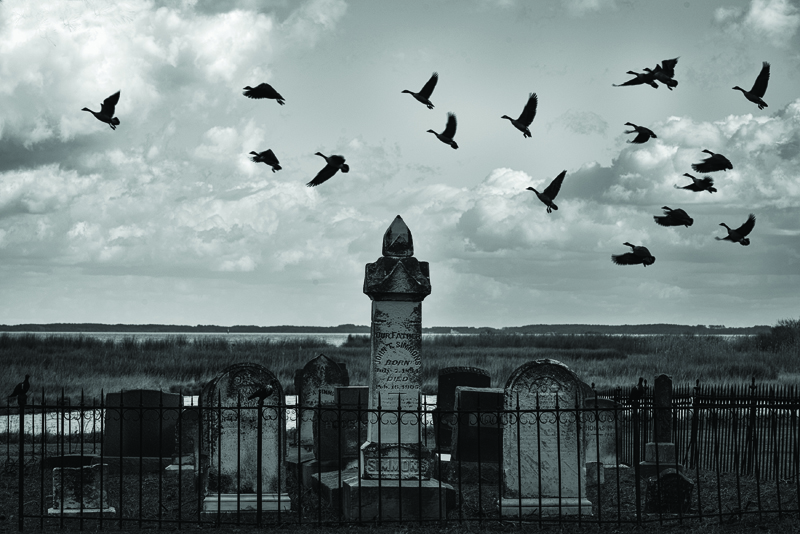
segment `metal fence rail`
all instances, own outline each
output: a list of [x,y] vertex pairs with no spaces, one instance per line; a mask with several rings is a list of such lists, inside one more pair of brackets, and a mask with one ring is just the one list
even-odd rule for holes
[[[294,404],[219,406],[116,405],[106,406],[103,398],[71,405],[63,399],[34,399],[22,409],[8,406],[0,430],[0,445],[4,453],[2,475],[17,492],[0,493],[0,507],[15,512],[18,527],[118,529],[238,524],[318,524],[375,523],[375,516],[348,515],[341,485],[348,479],[361,488],[362,456],[345,450],[342,437],[347,431],[361,435],[368,422],[391,421],[417,425],[419,442],[435,450],[434,425],[469,426],[475,438],[471,446],[478,461],[434,454],[431,484],[446,496],[436,515],[418,521],[486,523],[510,518],[521,523],[621,524],[712,519],[722,523],[738,521],[750,514],[800,514],[800,401],[796,387],[772,389],[751,385],[739,388],[709,388],[698,385],[673,389],[672,436],[684,475],[695,484],[686,507],[675,512],[648,511],[648,499],[662,498],[660,484],[653,490],[639,470],[646,443],[652,440],[655,417],[650,391],[637,406],[630,406],[620,391],[598,391],[596,396],[617,401],[613,409],[555,407],[530,409],[446,411],[421,403],[416,411],[386,406],[366,410],[332,405],[298,406]],[[254,465],[243,460],[256,444],[238,441],[232,456],[223,457],[219,427],[223,420],[241,437],[246,421],[258,421],[258,435],[271,418],[279,419],[277,487],[288,496],[284,507],[279,494],[276,511],[264,510],[259,497],[256,511],[244,510],[239,490],[234,512],[222,512],[221,491],[216,512],[203,511],[209,489],[222,484],[222,463],[236,458],[233,478],[228,483],[241,489]],[[542,470],[538,471],[539,513],[527,514],[508,509],[506,497],[522,493],[527,451],[535,449],[541,466],[543,448],[522,439],[524,425],[557,455],[556,473],[560,497],[565,464],[586,465],[587,456],[601,457],[601,422],[610,423],[617,448],[603,471],[578,469],[577,498],[592,503],[583,513],[546,516],[541,511]],[[103,467],[76,469],[76,487],[99,494],[99,512],[82,506],[70,512],[65,493],[65,464]],[[314,432],[320,437],[326,424],[334,438],[314,450],[305,448],[297,411],[313,414]],[[399,491],[399,509],[422,508],[422,480],[410,479],[399,484],[412,492]],[[126,454],[121,445],[125,440],[141,451],[148,442],[172,442],[171,451],[148,456]],[[502,428],[517,428],[516,458],[504,456]],[[391,489],[378,483],[378,522],[382,505]],[[338,470],[311,460],[323,454],[339,465]],[[561,433],[579,436],[580,446],[569,448]],[[258,477],[257,495],[274,490]],[[546,424],[556,433],[543,439]],[[167,420],[175,430],[165,431]],[[141,431],[146,420],[151,430]],[[113,430],[108,424],[117,415]]]

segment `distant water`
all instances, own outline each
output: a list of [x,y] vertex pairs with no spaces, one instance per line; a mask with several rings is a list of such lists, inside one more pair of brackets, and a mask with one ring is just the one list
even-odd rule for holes
[[274,341],[311,338],[320,340],[334,346],[342,346],[349,335],[360,336],[368,336],[368,334],[360,333],[349,334],[345,333],[235,333],[213,332],[208,333],[162,332],[6,332],[11,335],[26,334],[33,334],[39,336],[87,336],[103,340],[111,339],[117,341],[127,338],[133,338],[137,340],[153,339],[158,340],[181,336],[191,340],[202,338],[224,338],[233,343],[261,339],[267,339]]

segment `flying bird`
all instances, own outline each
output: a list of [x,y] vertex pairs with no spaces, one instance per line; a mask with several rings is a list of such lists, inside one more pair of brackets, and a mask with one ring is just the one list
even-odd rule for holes
[[627,71],[627,73],[635,76],[636,77],[621,84],[612,84],[612,86],[617,87],[626,86],[630,86],[642,84],[647,84],[657,89],[658,87],[655,81],[655,77],[653,73],[647,69],[647,72],[643,74],[632,71]]
[[282,169],[277,158],[272,150],[270,149],[259,153],[252,151],[249,153],[255,155],[250,159],[254,162],[261,162],[266,164],[272,167],[272,171],[275,172]]
[[445,130],[440,134],[430,129],[427,132],[433,133],[440,141],[451,146],[454,150],[459,147],[453,139],[456,132],[457,123],[455,114],[451,113],[447,113],[447,122]]
[[421,103],[426,105],[428,109],[433,109],[434,105],[430,102],[430,97],[438,81],[438,73],[434,72],[430,78],[418,93],[415,93],[409,90],[404,90],[400,93],[408,93]]
[[564,170],[555,178],[553,180],[541,193],[532,187],[525,188],[527,190],[531,190],[536,194],[539,200],[547,206],[547,213],[551,213],[554,210],[558,210],[558,208],[553,201],[560,189],[567,171]]
[[625,125],[631,126],[634,130],[626,130],[625,132],[626,134],[637,133],[637,136],[632,140],[628,140],[627,143],[641,144],[646,142],[651,138],[657,138],[656,134],[649,129],[645,127],[636,125],[627,121]]
[[530,93],[529,98],[521,113],[517,119],[514,119],[504,114],[501,118],[509,120],[513,126],[523,133],[523,137],[527,138],[531,137],[529,127],[536,115],[538,100],[536,93]]
[[684,173],[683,176],[686,176],[692,179],[692,183],[685,186],[679,186],[675,183],[674,187],[678,189],[684,189],[696,192],[708,191],[710,193],[717,192],[717,189],[713,187],[714,182],[712,178],[708,176],[704,176],[701,180],[687,173]]
[[105,99],[101,105],[101,109],[98,113],[87,108],[82,108],[82,111],[87,111],[93,114],[95,118],[109,125],[113,131],[120,124],[120,120],[114,116],[116,106],[119,100],[120,95],[120,91],[117,92]]
[[641,264],[645,267],[651,265],[655,262],[655,258],[645,246],[636,246],[625,241],[624,245],[631,247],[632,251],[624,254],[616,255],[612,255],[612,262],[618,265],[632,265]]
[[770,64],[766,61],[762,63],[762,68],[753,85],[750,91],[747,91],[738,86],[734,86],[732,89],[741,91],[748,100],[758,105],[760,111],[769,106],[761,99],[764,97],[767,87],[770,75]]
[[683,209],[676,209],[674,210],[664,205],[662,208],[666,214],[662,216],[654,216],[654,219],[657,224],[667,227],[672,226],[683,226],[688,227],[693,224],[693,220]]
[[654,79],[664,84],[671,90],[678,85],[677,80],[674,80],[674,70],[679,58],[673,58],[675,59],[664,60],[652,70],[648,69],[643,69],[653,75]]
[[710,154],[710,157],[705,159],[700,163],[690,165],[694,171],[704,173],[718,171],[720,170],[725,171],[728,169],[733,169],[732,163],[724,156],[706,149],[701,152]]
[[243,94],[249,98],[254,99],[275,99],[281,105],[285,105],[284,99],[272,86],[266,83],[262,83],[254,88],[248,86],[244,87],[244,91]]
[[335,175],[335,173],[340,170],[344,173],[349,172],[349,167],[345,162],[345,158],[340,155],[332,155],[328,157],[319,152],[314,154],[323,157],[326,161],[326,166],[321,170],[319,172],[314,179],[306,184],[309,187],[314,187],[323,183]]
[[26,374],[24,381],[17,384],[14,389],[12,393],[7,397],[7,401],[16,398],[18,405],[23,406],[26,404],[27,398],[27,393],[30,389],[30,385],[29,381],[30,375]]
[[725,227],[729,233],[725,238],[715,237],[716,240],[728,240],[735,243],[737,242],[744,246],[748,246],[750,243],[750,239],[746,237],[753,229],[756,221],[754,214],[750,213],[746,221],[738,228],[734,230],[729,227],[724,223],[720,223],[720,225]]

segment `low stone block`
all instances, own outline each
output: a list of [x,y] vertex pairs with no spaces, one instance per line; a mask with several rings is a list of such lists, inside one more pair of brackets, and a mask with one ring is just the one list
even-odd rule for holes
[[394,521],[446,520],[448,507],[453,507],[455,502],[455,491],[450,485],[435,479],[421,480],[380,480],[360,479],[356,476],[343,481],[342,487],[343,511],[346,520],[365,522],[376,520]]
[[604,476],[605,468],[602,462],[586,462],[586,482],[587,486],[596,486],[604,484],[605,480]]
[[544,497],[542,498],[525,498],[521,499],[513,498],[504,498],[500,500],[500,512],[503,517],[523,517],[542,514],[540,516],[592,515],[592,503],[585,498],[562,498]]
[[[249,512],[256,512],[258,503],[257,494],[209,494],[204,498],[202,512],[207,514]],[[262,496],[262,511],[266,512],[285,511],[291,511],[291,501],[288,493],[277,494],[275,493],[264,493]]]
[[100,491],[99,483],[100,475],[103,465],[98,464],[80,467],[54,467],[53,472],[53,507],[48,510],[48,514],[99,513],[108,512],[115,512],[114,508],[109,506],[105,489]]
[[645,511],[651,513],[687,513],[690,508],[694,483],[680,472],[675,469],[665,469],[660,473],[647,479],[645,494]]

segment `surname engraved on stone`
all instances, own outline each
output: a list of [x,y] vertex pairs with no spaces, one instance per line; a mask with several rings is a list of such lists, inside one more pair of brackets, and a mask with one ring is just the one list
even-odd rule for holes
[[419,462],[417,459],[405,458],[401,459],[393,458],[384,458],[380,459],[380,469],[378,466],[378,458],[373,458],[366,461],[366,467],[369,472],[375,474],[382,473],[399,472],[406,473],[419,471]]

